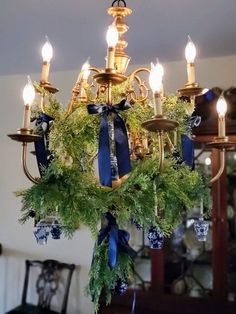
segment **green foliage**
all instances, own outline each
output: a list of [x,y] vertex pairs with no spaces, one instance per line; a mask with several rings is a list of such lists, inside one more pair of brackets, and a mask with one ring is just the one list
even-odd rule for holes
[[[44,112],[54,118],[49,137],[50,149],[55,157],[47,169],[44,169],[42,177],[37,184],[26,190],[20,191],[16,194],[22,197],[22,213],[21,222],[23,223],[32,216],[32,210],[38,219],[56,215],[59,219],[66,235],[71,237],[81,223],[87,225],[93,234],[97,235],[97,226],[103,213],[110,211],[115,214],[118,224],[123,226],[131,219],[135,219],[137,223],[146,228],[153,226],[159,227],[168,236],[182,220],[182,214],[191,208],[203,198],[204,206],[209,209],[211,205],[211,200],[207,181],[197,171],[193,171],[184,164],[180,165],[175,164],[170,153],[165,155],[164,169],[160,174],[158,169],[159,159],[156,143],[157,139],[155,133],[150,134],[141,127],[141,123],[153,117],[153,108],[147,103],[137,103],[128,110],[121,113],[131,134],[148,137],[152,153],[141,160],[134,160],[132,171],[127,179],[115,189],[101,187],[96,176],[93,163],[98,147],[98,137],[100,121],[100,115],[88,115],[86,107],[82,104],[77,104],[69,115],[53,96],[38,87],[45,98]],[[119,252],[117,265],[112,271],[108,266],[108,242],[104,241],[95,248],[93,261],[90,272],[90,281],[87,291],[92,297],[97,313],[100,296],[103,291],[108,304],[111,298],[111,292],[114,288],[118,278],[126,279],[130,277],[132,265],[130,258],[125,254]],[[163,112],[168,118],[178,121],[177,135],[189,134],[189,127],[186,121],[192,109],[186,102],[181,101],[174,96],[164,98]],[[122,86],[113,87],[114,102],[118,103],[121,99],[122,93]],[[40,110],[37,106],[33,112],[36,118]],[[105,103],[104,94],[99,98],[99,103]]]
[[146,229],[151,225],[156,225],[160,227],[166,235],[169,235],[181,221],[182,217],[182,213],[191,208],[203,198],[205,207],[210,208],[211,204],[211,200],[208,188],[199,173],[195,171],[191,171],[189,167],[183,164],[177,167],[174,162],[170,160],[166,160],[164,170],[158,174],[158,157],[153,156],[137,162],[129,178],[121,185],[109,193],[108,203],[108,207],[113,205],[113,209],[117,212],[117,218],[120,224],[124,223],[128,219],[133,218]]
[[[91,231],[95,234],[100,215],[112,209],[116,214],[119,224],[123,225],[132,218],[133,218],[146,229],[151,225],[159,225],[166,235],[170,234],[182,218],[181,213],[192,206],[203,197],[205,206],[209,208],[211,204],[208,190],[198,172],[190,170],[187,166],[183,165],[176,167],[174,162],[166,160],[165,166],[162,172],[158,175],[158,157],[152,156],[140,161],[136,161],[133,166],[133,170],[128,179],[115,189],[100,187],[95,176],[92,167],[88,171],[84,171],[74,164],[70,167],[63,165],[57,161],[52,162],[37,185],[34,185],[29,189],[18,194],[22,196],[23,208],[23,222],[29,215],[30,211],[35,211],[38,217],[45,217],[57,214],[60,218],[64,229],[67,234],[72,235],[79,225],[82,223],[90,227]],[[155,202],[155,197],[157,200],[157,205]],[[157,207],[155,211],[155,203]]]
[[[146,228],[154,224],[159,225],[165,234],[170,234],[181,219],[182,212],[191,207],[203,197],[206,207],[210,208],[209,191],[198,172],[192,171],[185,165],[176,166],[170,157],[166,156],[164,170],[158,175],[158,153],[153,153],[151,157],[147,156],[142,160],[134,161],[132,171],[128,179],[115,189],[100,187],[93,166],[93,159],[96,154],[98,132],[100,121],[99,115],[88,115],[86,107],[81,105],[69,115],[60,105],[54,97],[45,93],[46,100],[45,111],[55,119],[50,132],[50,149],[53,153],[55,158],[48,168],[44,170],[44,174],[38,184],[25,191],[21,191],[18,195],[22,196],[22,223],[30,216],[30,212],[34,211],[38,217],[46,217],[57,213],[62,223],[66,234],[71,235],[81,223],[87,225],[95,233],[101,214],[112,209],[116,214],[119,224],[124,224],[133,217],[139,223]],[[122,114],[131,132],[141,135],[146,132],[141,127],[141,122],[151,118],[153,110],[147,103],[138,103]],[[174,96],[165,98],[163,109],[168,118],[176,119],[179,123],[178,131],[187,131],[186,118],[188,110],[188,104]],[[113,93],[120,95],[121,91],[117,86]],[[150,135],[155,147],[155,134]]]
[[101,244],[95,247],[92,265],[91,266],[89,275],[90,279],[87,288],[87,292],[91,297],[94,304],[94,310],[96,314],[99,309],[99,301],[102,293],[105,298],[107,304],[111,303],[112,292],[115,288],[118,279],[128,281],[132,276],[132,262],[128,254],[121,252],[119,252],[116,266],[112,270],[108,265],[108,243],[104,240]]
[[24,214],[22,222],[29,217],[30,211],[34,211],[38,217],[45,217],[57,214],[60,218],[63,229],[67,235],[72,235],[81,223],[89,226],[94,235],[97,230],[97,225],[99,221],[102,207],[104,202],[104,194],[101,187],[91,177],[88,172],[83,172],[74,166],[69,167],[59,164],[56,160],[50,164],[50,165],[37,185],[33,185],[30,189],[18,193],[19,196],[22,196],[22,201],[23,205],[22,210]]
[[84,106],[79,108],[73,112],[69,115],[65,114],[61,115],[60,118],[56,119],[53,125],[53,127],[50,133],[50,148],[62,162],[71,157],[74,163],[83,163],[85,167],[93,155],[97,148],[97,141],[99,121],[99,116],[92,116],[87,114],[87,110]]

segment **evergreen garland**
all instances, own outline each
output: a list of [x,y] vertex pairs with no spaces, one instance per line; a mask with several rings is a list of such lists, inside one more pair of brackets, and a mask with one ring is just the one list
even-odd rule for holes
[[[41,219],[56,215],[59,219],[66,236],[72,236],[81,224],[87,225],[95,237],[97,233],[97,228],[102,214],[111,211],[115,214],[117,222],[120,226],[124,226],[128,221],[133,220],[139,225],[146,229],[152,226],[160,228],[165,235],[170,235],[177,225],[181,222],[183,213],[190,209],[203,198],[205,208],[210,208],[211,201],[208,184],[200,173],[191,169],[184,164],[178,164],[173,158],[171,149],[165,153],[165,162],[163,171],[158,173],[159,156],[156,150],[156,134],[146,132],[140,124],[153,116],[153,107],[147,103],[137,103],[128,110],[121,113],[131,134],[148,137],[152,154],[146,155],[141,159],[132,161],[132,171],[127,179],[117,187],[113,189],[100,186],[94,168],[94,160],[98,147],[98,135],[100,124],[100,115],[88,115],[85,105],[77,104],[71,114],[67,113],[54,97],[43,90],[39,90],[46,96],[45,113],[55,118],[49,136],[50,149],[53,159],[48,168],[43,170],[43,174],[38,183],[30,188],[16,193],[17,195],[22,197],[22,216],[20,220],[22,224],[34,214],[36,219]],[[111,295],[118,279],[128,280],[132,272],[132,262],[127,254],[119,252],[116,266],[112,271],[108,265],[108,244],[105,240],[95,247],[93,261],[90,272],[90,279],[87,291],[91,296],[94,303],[95,311],[98,311],[99,299],[103,291],[108,304],[111,299]],[[193,111],[189,104],[180,100],[175,95],[164,98],[163,113],[171,119],[178,121],[179,125],[176,131],[178,140],[181,134],[190,134],[190,129],[187,121]],[[113,93],[118,102],[122,93],[122,86],[113,88]],[[36,107],[34,113],[36,118],[40,109]],[[104,94],[98,103],[104,103]]]

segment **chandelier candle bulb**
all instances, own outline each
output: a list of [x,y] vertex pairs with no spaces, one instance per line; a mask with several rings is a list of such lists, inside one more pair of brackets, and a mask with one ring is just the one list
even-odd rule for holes
[[151,69],[149,77],[149,84],[153,92],[154,98],[154,114],[157,115],[162,115],[162,96],[163,90],[164,90],[162,81],[164,73],[164,69],[162,65],[157,61],[156,65],[155,66],[152,62],[151,65]]
[[227,104],[225,98],[221,95],[218,100],[216,106],[217,111],[218,115],[218,136],[220,137],[224,137],[226,136],[225,123],[225,115],[227,111]]
[[106,68],[109,69],[114,69],[115,63],[115,48],[118,42],[119,38],[119,34],[117,29],[114,23],[109,26],[107,31],[106,38],[108,46],[106,64]]
[[83,64],[82,69],[82,77],[83,81],[87,82],[89,76],[91,72],[90,69],[90,64],[88,60]]
[[90,64],[88,60],[87,60],[83,65],[79,74],[77,78],[76,84],[81,83],[79,82],[84,81],[86,83],[91,72],[89,68],[90,68]]
[[187,72],[188,80],[188,84],[190,84],[190,85],[195,83],[196,78],[195,77],[195,67],[194,63],[187,63]]
[[155,94],[154,92],[154,112],[155,116],[159,116],[162,115],[162,98],[160,93],[156,92]]
[[195,67],[194,63],[196,55],[196,48],[189,35],[188,38],[188,42],[185,49],[185,55],[187,62],[187,70],[188,80],[188,84],[190,84],[190,85],[195,83]]
[[25,106],[24,112],[23,127],[25,129],[30,129],[31,110],[31,106],[35,98],[35,90],[33,85],[29,76],[28,77],[28,82],[25,86],[23,90],[23,98]]
[[43,63],[41,75],[41,82],[43,83],[47,83],[48,81],[50,66],[50,62],[52,58],[53,54],[53,50],[52,46],[47,37],[46,36],[46,41],[42,48],[42,53]]
[[23,126],[24,129],[29,129],[30,127],[31,110],[31,107],[28,105],[25,105],[24,111]]
[[40,97],[40,107],[42,112],[44,113],[44,97],[42,94]]
[[111,47],[108,47],[108,51],[107,53],[108,55],[106,60],[107,64],[106,62],[106,68],[109,69],[114,69],[115,63],[115,49]]

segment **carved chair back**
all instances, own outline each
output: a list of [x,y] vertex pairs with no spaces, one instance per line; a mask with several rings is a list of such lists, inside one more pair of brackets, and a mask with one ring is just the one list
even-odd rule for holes
[[38,307],[46,310],[50,310],[52,298],[55,296],[58,290],[63,271],[67,269],[67,276],[65,282],[65,287],[60,314],[66,314],[66,310],[67,306],[69,291],[72,275],[75,268],[75,264],[68,264],[59,262],[54,260],[36,261],[32,261],[26,260],[26,271],[23,290],[22,299],[22,305],[27,304],[27,293],[29,282],[30,270],[36,267],[40,269],[40,273],[36,281],[36,291],[38,295]]

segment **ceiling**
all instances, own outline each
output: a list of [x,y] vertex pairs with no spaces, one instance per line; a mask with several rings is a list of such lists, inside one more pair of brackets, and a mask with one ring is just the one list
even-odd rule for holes
[[[41,47],[47,34],[54,48],[54,57],[52,63],[52,70],[70,70],[79,69],[82,63],[90,56],[91,64],[102,66],[106,52],[105,32],[112,19],[106,15],[106,8],[110,6],[113,1],[105,0],[0,0],[0,75],[39,72],[41,65]],[[126,36],[129,42],[127,52],[132,58],[132,64],[148,63],[157,57],[164,62],[184,59],[183,51],[187,41],[187,35],[190,34],[198,49],[198,54],[200,58],[230,55],[236,54],[236,0],[126,0],[128,6],[134,10],[134,14],[126,19],[130,29]]]

